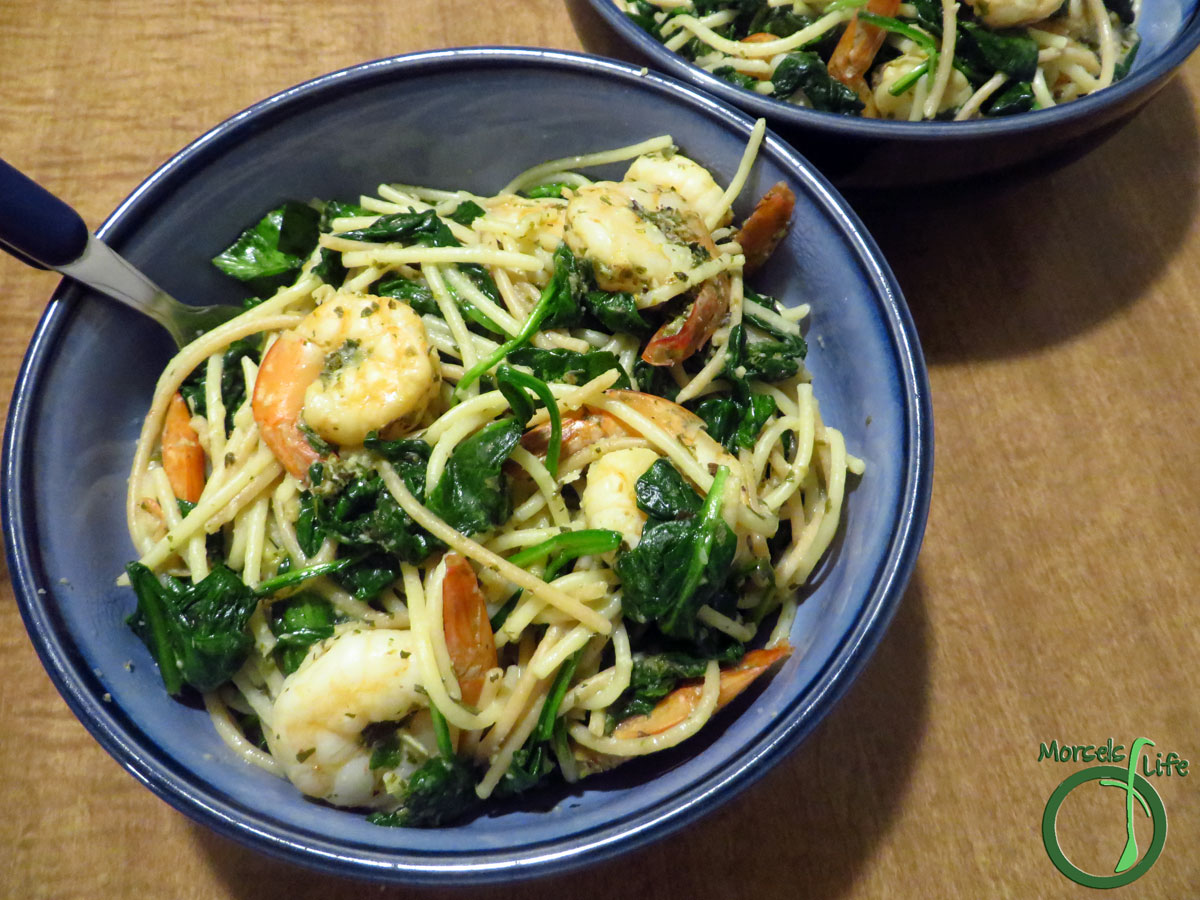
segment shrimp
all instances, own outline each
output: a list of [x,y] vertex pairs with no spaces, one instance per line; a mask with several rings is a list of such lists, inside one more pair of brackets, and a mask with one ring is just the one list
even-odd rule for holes
[[613,451],[588,467],[586,484],[580,496],[580,506],[589,528],[614,530],[621,534],[627,546],[635,547],[639,540],[648,516],[638,507],[635,489],[637,480],[660,458],[658,453],[648,448],[637,447]]
[[[644,154],[633,161],[622,180],[653,185],[660,189],[674,191],[689,208],[707,222],[712,214],[724,206],[724,192],[707,169],[680,153],[660,153]],[[724,224],[729,221],[731,214],[726,208],[717,224]]]
[[[647,154],[633,161],[622,182],[599,182],[576,189],[568,202],[563,238],[573,253],[592,262],[597,285],[605,291],[629,291],[644,300],[651,291],[687,282],[691,271],[718,256],[719,251],[705,222],[723,208],[724,193],[706,169],[680,154]],[[730,279],[723,271],[696,287],[691,305],[661,326],[645,348],[643,359],[651,365],[669,366],[688,358],[706,343],[729,311]],[[725,210],[719,221],[725,222],[730,214]]]
[[480,231],[500,231],[515,243],[511,249],[532,254],[538,251],[553,252],[562,241],[565,222],[565,204],[560,200],[547,198],[533,199],[509,194],[485,201],[486,219],[476,219],[472,227]]
[[[614,738],[623,739],[644,737],[660,733],[683,721],[696,708],[702,693],[702,685],[694,684],[678,688],[661,700],[650,713],[628,718],[618,724],[611,734]],[[737,665],[721,671],[717,704],[719,710],[734,699],[759,676],[769,669],[777,661],[790,655],[792,647],[785,644],[774,648],[756,650],[748,652]]]
[[410,631],[385,629],[345,630],[319,645],[296,671],[287,677],[273,707],[267,738],[271,753],[282,765],[289,780],[303,793],[342,806],[376,805],[385,800],[381,772],[370,770],[371,749],[361,740],[364,729],[371,723],[402,720],[429,704],[420,684],[415,657],[415,639]]
[[177,391],[169,403],[161,438],[162,465],[174,494],[178,499],[191,503],[198,503],[205,484],[205,453],[191,424],[191,413],[184,398]]
[[[905,54],[891,60],[879,67],[873,75],[875,104],[882,117],[903,120],[909,118],[913,103],[913,90],[908,90],[895,97],[890,92],[894,84],[920,66],[928,63],[924,57],[911,54]],[[961,107],[972,97],[973,89],[965,76],[956,69],[952,69],[948,85],[939,105],[939,113]]]
[[993,28],[1007,28],[1033,24],[1048,18],[1056,12],[1063,4],[1063,0],[986,0],[966,0],[985,25]]
[[597,286],[606,291],[627,291],[638,295],[684,281],[689,271],[713,258],[715,249],[699,215],[675,191],[640,182],[598,182],[575,189],[567,206],[564,240],[575,255],[592,261]]
[[[420,683],[415,654],[415,638],[409,630],[350,628],[317,646],[294,673],[288,676],[274,705],[267,735],[271,753],[283,764],[288,779],[306,794],[343,806],[397,805],[387,788],[397,780],[406,781],[419,764],[437,752],[427,694]],[[465,703],[477,703],[487,672],[497,666],[497,656],[484,598],[469,562],[454,553],[446,555],[443,583],[443,625],[450,659]],[[372,750],[363,740],[363,732],[370,723],[404,721],[398,730],[407,749],[399,768],[385,771],[370,768]]]
[[305,425],[321,438],[339,446],[359,446],[370,432],[378,431],[388,438],[418,423],[440,391],[440,363],[418,315],[407,304],[394,299],[340,291],[311,312],[294,330],[285,333],[274,343],[262,361],[254,387],[252,409],[264,441],[291,475],[301,480],[320,456],[302,431]]

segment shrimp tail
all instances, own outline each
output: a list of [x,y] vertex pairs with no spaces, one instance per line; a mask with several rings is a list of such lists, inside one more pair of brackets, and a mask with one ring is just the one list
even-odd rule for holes
[[169,403],[161,438],[162,464],[174,495],[179,499],[193,504],[199,501],[206,481],[205,470],[205,453],[191,424],[191,412],[181,394],[176,392]]
[[[630,717],[618,724],[613,732],[613,737],[620,739],[644,737],[660,733],[680,723],[695,709],[701,698],[702,688],[698,683],[678,688],[661,700],[649,714]],[[722,708],[743,692],[751,683],[778,661],[791,654],[791,645],[784,644],[773,648],[749,651],[737,665],[721,671],[717,709]]]
[[324,362],[323,356],[314,344],[294,334],[285,334],[272,345],[262,360],[255,382],[252,400],[252,411],[263,441],[288,472],[297,479],[304,480],[311,465],[322,459],[299,427],[307,388],[319,375]]
[[720,276],[702,284],[694,301],[683,315],[663,325],[649,341],[642,355],[643,361],[653,366],[670,366],[689,358],[705,344],[720,325],[728,311],[729,303],[728,280],[726,276]]
[[[828,68],[829,75],[854,90],[865,104],[863,116],[874,117],[878,115],[873,96],[867,83],[865,77],[886,37],[884,30],[872,24],[861,22],[856,11],[830,57]],[[890,17],[896,15],[901,0],[869,0],[865,10],[875,15]]]
[[753,274],[767,261],[786,233],[795,204],[795,195],[787,185],[781,182],[771,187],[761,198],[752,214],[745,221],[737,236],[737,240],[745,255],[744,273]]
[[447,647],[464,703],[473,706],[477,704],[485,683],[487,673],[498,666],[498,658],[485,600],[474,571],[469,562],[460,555],[452,553],[445,557],[446,568],[443,583],[443,624]]

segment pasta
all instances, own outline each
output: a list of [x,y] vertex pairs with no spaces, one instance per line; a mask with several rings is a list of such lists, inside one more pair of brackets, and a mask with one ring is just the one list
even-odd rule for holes
[[[366,810],[379,825],[431,826],[453,823],[489,799],[517,795],[553,775],[571,781],[686,740],[747,685],[789,653],[788,632],[805,583],[835,538],[848,480],[864,468],[821,416],[806,369],[799,311],[753,292],[742,278],[766,259],[786,228],[794,199],[783,184],[771,189],[737,230],[730,209],[751,169],[764,126],[759,122],[733,184],[727,190],[665,138],[531,168],[495,196],[395,184],[357,202],[284,203],[214,260],[258,295],[242,315],[185,347],[163,371],[134,458],[126,510],[139,560],[126,568],[139,603],[130,623],[154,655],[169,694],[197,690],[229,750],[327,803]],[[617,161],[630,163],[622,181],[593,181],[586,172]]]
[[617,7],[664,45],[710,73],[754,93],[829,112],[899,120],[967,119],[1008,115],[1067,102],[1113,84],[1130,71],[1140,42],[1135,26],[1140,0],[931,0],[759,0],[750,3],[727,0],[614,0]]

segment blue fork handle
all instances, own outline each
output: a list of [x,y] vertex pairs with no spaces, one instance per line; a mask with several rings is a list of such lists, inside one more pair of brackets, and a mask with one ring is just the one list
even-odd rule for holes
[[64,266],[77,260],[84,254],[90,231],[83,220],[75,210],[0,158],[0,247],[24,262],[39,268]]

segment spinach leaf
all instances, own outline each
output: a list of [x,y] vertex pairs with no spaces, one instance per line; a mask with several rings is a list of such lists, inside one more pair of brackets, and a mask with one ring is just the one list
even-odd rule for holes
[[545,460],[545,466],[553,478],[557,478],[559,457],[562,440],[562,427],[561,416],[556,399],[545,381],[503,363],[498,369],[496,375],[497,386],[507,400],[522,430],[533,416],[535,405],[525,390],[531,390],[542,403],[547,412],[551,427],[551,432]]
[[666,458],[659,458],[635,483],[635,494],[639,508],[656,519],[662,520],[691,518],[700,512],[703,501],[691,485]]
[[733,454],[740,448],[752,448],[764,425],[775,412],[777,407],[773,398],[763,394],[749,394],[749,402],[739,401],[729,397],[716,397],[707,399],[696,408],[695,413],[705,421],[709,434],[719,441]]
[[917,24],[937,38],[941,38],[943,30],[942,26],[943,16],[942,6],[939,0],[910,0],[916,14],[914,20]]
[[1018,31],[994,31],[970,21],[960,21],[956,55],[986,70],[990,74],[1000,70],[1016,81],[1031,81],[1037,72],[1038,47],[1035,41]]
[[285,675],[294,672],[304,660],[310,646],[333,636],[334,612],[329,602],[317,594],[303,593],[272,605],[270,622],[272,631],[277,637],[277,654],[280,666]]
[[457,757],[434,756],[415,771],[404,788],[402,809],[389,813],[372,813],[366,819],[375,825],[398,827],[438,827],[453,824],[478,807],[480,801],[475,793],[475,773],[470,763]]
[[668,367],[652,366],[639,358],[635,363],[633,375],[639,390],[672,400],[679,394],[680,387],[666,371]]
[[605,330],[615,334],[624,333],[639,337],[649,335],[654,327],[641,316],[632,294],[625,292],[588,291],[583,297],[583,305],[587,312],[599,322]]
[[326,248],[321,248],[318,262],[311,271],[328,284],[336,288],[342,287],[348,273],[342,261],[340,252]]
[[773,382],[793,376],[799,371],[807,351],[807,345],[803,337],[777,332],[779,336],[763,340],[748,341],[745,324],[740,324],[731,331],[726,366],[726,376],[738,383],[753,378]]
[[510,353],[507,358],[508,362],[530,368],[536,376],[544,381],[575,385],[585,383],[604,373],[616,369],[620,374],[613,387],[630,388],[629,377],[621,367],[616,355],[607,351],[593,351],[585,353],[561,348],[547,350],[533,347],[522,347]]
[[514,753],[509,767],[502,776],[493,793],[498,797],[511,797],[528,790],[541,782],[556,768],[552,750],[548,744],[535,742],[531,736],[523,746]]
[[295,280],[304,262],[317,245],[320,213],[305,204],[290,201],[269,212],[260,222],[243,232],[233,244],[211,260],[221,271],[245,283],[258,297],[268,296],[280,287]]
[[711,71],[713,75],[738,87],[751,91],[758,82],[755,78],[739,71],[732,66],[728,65],[716,68]]
[[550,297],[543,327],[554,328],[574,326],[580,323],[587,293],[594,286],[591,264],[575,256],[564,242],[554,252],[554,275],[551,283],[557,283],[557,288]]
[[[414,523],[394,500],[375,471],[352,474],[335,490],[326,493],[306,492],[301,495],[301,509],[296,533],[306,554],[314,554],[328,535],[348,547],[361,550],[368,554],[384,553],[413,564],[421,563],[442,544]],[[416,499],[421,500],[425,492],[425,468],[431,448],[422,440],[384,441],[369,435],[363,445],[391,461]],[[352,569],[338,574],[349,588],[359,593],[383,577],[380,570],[389,568],[372,555]]]
[[730,574],[736,546],[736,537],[720,516],[721,494],[729,470],[721,466],[699,513],[689,518],[663,520],[652,515],[637,546],[619,556],[615,567],[623,586],[622,608],[626,616],[639,623],[654,623],[662,635],[698,646],[705,644],[706,628],[695,618],[698,607],[710,603],[721,593]]
[[461,533],[469,535],[494,527],[507,519],[511,512],[511,500],[507,488],[507,479],[501,468],[522,436],[522,425],[514,419],[503,419],[485,427],[458,445],[447,462],[443,474],[429,496],[425,505],[435,514]]
[[202,692],[214,690],[227,681],[243,664],[254,641],[246,625],[258,602],[253,592],[226,566],[219,564],[199,583],[188,583],[170,576],[158,577],[146,566],[133,561],[126,569],[138,599],[138,608],[126,621],[155,657],[168,694],[179,695],[186,683]]
[[432,209],[421,212],[398,213],[381,216],[369,226],[335,235],[344,239],[379,243],[392,242],[433,247],[461,246],[449,228]]
[[465,226],[469,226],[477,218],[485,214],[484,209],[472,201],[468,200],[461,203],[449,214],[449,218],[458,224]]
[[[241,359],[248,358],[257,365],[261,357],[260,342],[257,336],[238,340],[229,345],[223,357],[221,384],[222,402],[225,408],[225,426],[227,433],[233,430],[233,416],[247,399]],[[180,392],[195,415],[207,416],[206,393],[206,368],[202,366],[194,370],[180,387]]]
[[321,212],[319,227],[321,232],[328,233],[332,231],[332,223],[334,219],[341,218],[376,215],[371,211],[358,205],[334,200],[336,201],[326,201]]
[[1028,111],[1034,108],[1036,100],[1031,83],[1026,81],[1018,81],[1009,85],[991,100],[985,111],[986,116],[1004,116]]
[[788,54],[778,65],[772,77],[774,88],[772,96],[779,98],[787,98],[801,89],[813,108],[824,111],[845,114],[856,114],[864,108],[864,104],[853,90],[830,76],[825,63],[815,51],[799,51]]
[[417,314],[443,317],[428,285],[422,281],[397,276],[392,278],[383,280],[374,285],[372,289],[377,296],[401,299],[408,303]]

